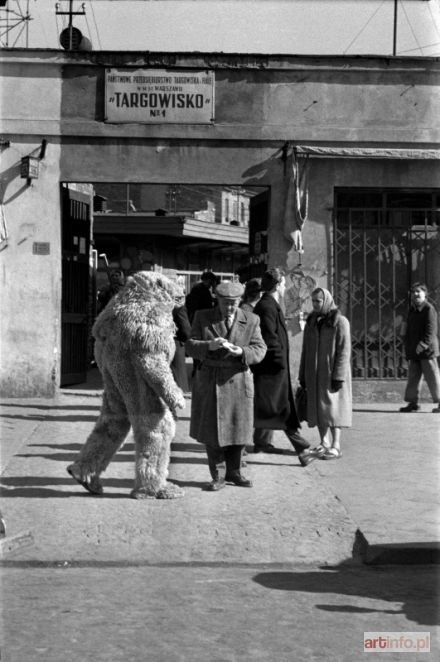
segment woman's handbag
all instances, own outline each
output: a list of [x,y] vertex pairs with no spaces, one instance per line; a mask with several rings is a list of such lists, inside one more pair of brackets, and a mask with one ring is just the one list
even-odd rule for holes
[[296,389],[295,399],[295,403],[297,415],[300,422],[307,421],[307,391],[304,387],[300,386]]

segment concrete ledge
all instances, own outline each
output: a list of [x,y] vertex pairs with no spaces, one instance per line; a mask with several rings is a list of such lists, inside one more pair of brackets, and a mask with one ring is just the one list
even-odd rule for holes
[[[353,400],[356,403],[389,402],[404,403],[404,394],[406,383],[406,379],[398,380],[353,380],[352,384]],[[430,394],[425,382],[422,386],[421,401],[431,402]]]
[[413,565],[440,564],[440,542],[429,542],[425,543],[409,542],[400,544],[368,545],[363,561],[367,565]]

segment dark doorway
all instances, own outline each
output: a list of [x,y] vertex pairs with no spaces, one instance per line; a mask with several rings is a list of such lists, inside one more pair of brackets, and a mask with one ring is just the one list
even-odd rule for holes
[[88,356],[89,316],[89,263],[91,228],[91,212],[90,195],[68,188],[64,184],[61,190],[62,202],[62,310],[61,321],[62,325],[61,346],[61,386],[81,383],[86,381],[87,362]]

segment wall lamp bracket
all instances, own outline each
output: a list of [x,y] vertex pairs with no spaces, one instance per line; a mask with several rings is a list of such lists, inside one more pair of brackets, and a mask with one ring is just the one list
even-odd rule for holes
[[32,181],[39,178],[40,161],[44,159],[45,157],[47,145],[47,140],[43,138],[41,145],[39,155],[35,156],[32,154],[21,158],[20,169],[20,177],[27,180],[27,185],[30,186],[32,185]]
[[47,140],[45,139],[43,139],[41,145],[39,157],[39,160],[43,160],[45,158],[47,146]]

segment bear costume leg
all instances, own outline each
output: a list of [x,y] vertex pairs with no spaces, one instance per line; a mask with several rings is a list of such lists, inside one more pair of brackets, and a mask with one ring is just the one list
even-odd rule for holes
[[132,418],[132,423],[135,445],[135,484],[130,496],[136,499],[156,498],[161,499],[170,499],[184,496],[184,491],[176,485],[166,482],[170,458],[170,445],[175,433],[175,422],[170,411],[164,408],[162,412],[156,412],[149,415],[139,415]]
[[98,476],[106,469],[112,458],[122,445],[130,429],[130,423],[125,405],[115,387],[107,382],[105,387],[100,415],[92,431],[81,450],[75,462],[67,467],[67,471],[76,481],[93,494],[102,494],[103,490]]

